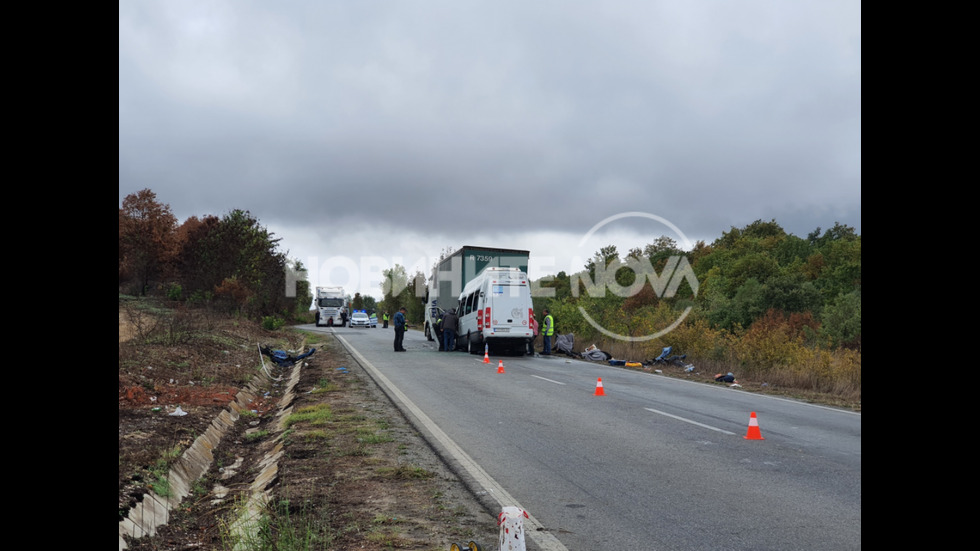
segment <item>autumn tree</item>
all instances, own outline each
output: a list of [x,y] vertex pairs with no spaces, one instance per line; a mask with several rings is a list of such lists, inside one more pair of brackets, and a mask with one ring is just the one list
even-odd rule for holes
[[177,257],[185,288],[192,299],[217,300],[227,308],[237,310],[249,316],[286,315],[296,312],[298,300],[308,300],[309,296],[301,297],[287,297],[287,269],[291,268],[284,253],[277,250],[279,241],[247,211],[234,210],[219,220],[211,215],[201,220],[192,217],[180,227],[181,247]]
[[216,247],[213,243],[215,235],[221,222],[220,218],[210,215],[199,220],[195,215],[187,219],[177,230],[179,248],[176,257],[176,266],[186,298],[195,303],[208,303],[213,300],[215,291],[224,279],[218,264]]
[[148,188],[124,197],[119,214],[119,263],[120,287],[129,286],[139,295],[144,296],[171,275],[172,262],[176,249],[176,218],[172,213],[170,207],[157,201],[156,194]]

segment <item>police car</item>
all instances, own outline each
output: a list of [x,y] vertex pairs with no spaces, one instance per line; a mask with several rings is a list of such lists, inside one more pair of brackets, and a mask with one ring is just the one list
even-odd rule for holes
[[371,327],[371,321],[367,313],[363,310],[359,310],[353,312],[349,320],[349,328],[358,327]]

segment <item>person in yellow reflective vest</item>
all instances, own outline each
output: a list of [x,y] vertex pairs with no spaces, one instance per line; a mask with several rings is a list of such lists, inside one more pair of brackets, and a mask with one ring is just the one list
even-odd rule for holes
[[548,309],[544,309],[545,318],[544,319],[541,332],[543,336],[544,349],[542,353],[544,355],[552,355],[551,348],[552,337],[554,333],[554,321]]
[[386,310],[383,315],[383,328],[388,328],[389,316],[388,312]]

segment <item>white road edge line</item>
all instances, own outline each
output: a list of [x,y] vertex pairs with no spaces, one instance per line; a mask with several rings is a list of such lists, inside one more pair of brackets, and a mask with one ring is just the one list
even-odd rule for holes
[[688,419],[674,415],[661,411],[650,408],[644,408],[645,410],[662,415],[669,417],[705,428],[716,431],[726,434],[731,435],[735,435],[735,433],[715,427],[707,425]]
[[528,516],[524,533],[544,551],[567,551],[569,550],[522,506],[451,439],[420,409],[412,402],[396,387],[372,364],[340,335],[336,335],[348,351],[355,356],[364,368],[370,370],[374,377],[388,388],[402,402],[448,451],[456,457],[462,467],[480,484],[488,490],[488,495],[492,496],[501,506],[514,506],[524,511]]
[[553,383],[561,385],[565,385],[566,383],[553,380],[535,375],[532,375],[532,377],[536,378]]

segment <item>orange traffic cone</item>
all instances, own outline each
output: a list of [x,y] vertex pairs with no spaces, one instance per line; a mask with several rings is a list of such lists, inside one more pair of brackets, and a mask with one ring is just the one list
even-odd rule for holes
[[488,353],[487,349],[485,349],[485,353],[483,361],[483,363],[488,364],[490,363],[489,356],[488,358]]
[[505,372],[502,360],[499,360],[498,366],[497,373],[505,373]]
[[597,384],[594,395],[597,396],[605,396],[603,385],[602,381],[600,376],[600,378],[598,378]]
[[765,440],[761,435],[755,411],[751,413],[747,434],[743,437],[746,439],[755,440]]

